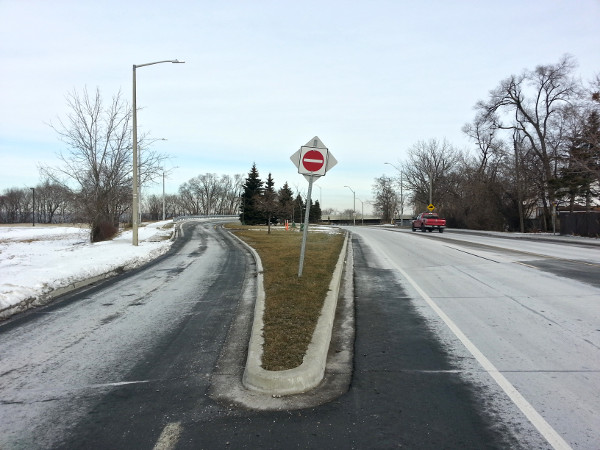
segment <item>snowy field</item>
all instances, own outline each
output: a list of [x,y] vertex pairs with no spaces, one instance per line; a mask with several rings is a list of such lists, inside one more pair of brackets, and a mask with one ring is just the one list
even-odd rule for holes
[[139,243],[137,247],[132,245],[132,230],[125,231],[113,240],[93,244],[89,242],[89,229],[70,226],[55,226],[38,224],[34,227],[30,225],[0,227],[0,319],[31,305],[42,304],[58,289],[123,268],[127,270],[137,267],[165,253],[173,243],[169,238],[174,230],[172,220],[145,225],[139,228]]

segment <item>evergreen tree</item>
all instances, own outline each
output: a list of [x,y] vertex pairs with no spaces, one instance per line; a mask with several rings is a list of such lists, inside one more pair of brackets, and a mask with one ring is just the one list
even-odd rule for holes
[[266,182],[266,186],[262,194],[256,197],[256,207],[259,212],[263,213],[263,217],[266,221],[268,226],[268,232],[270,235],[270,228],[271,224],[277,221],[276,215],[278,207],[277,196],[274,187],[274,182],[270,172]]
[[577,198],[585,198],[586,210],[590,210],[592,203],[592,198],[599,194],[594,189],[600,179],[600,150],[598,145],[600,132],[600,117],[596,111],[592,111],[582,124],[580,129],[571,140],[571,144],[565,157],[565,165],[560,171],[560,176],[554,180],[550,180],[550,184],[561,194],[568,196],[570,205],[570,211],[573,212]]
[[305,205],[300,194],[299,193],[294,201],[293,208],[293,215],[292,220],[297,223],[303,223],[304,213],[304,207]]
[[282,188],[278,192],[278,205],[279,215],[282,220],[293,220],[293,215],[294,203],[293,192],[290,188],[287,182],[285,182]]
[[242,224],[251,225],[255,225],[265,223],[265,214],[258,209],[257,204],[263,192],[263,182],[260,178],[255,164],[254,162],[243,187],[244,191],[241,200],[241,210],[240,219]]
[[313,223],[317,223],[320,222],[322,214],[320,204],[318,200],[313,204],[311,199],[311,203],[309,217],[309,222]]

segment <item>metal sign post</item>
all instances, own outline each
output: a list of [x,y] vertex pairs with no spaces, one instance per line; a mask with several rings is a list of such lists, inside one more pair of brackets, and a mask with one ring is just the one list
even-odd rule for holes
[[314,176],[309,176],[309,184],[307,197],[306,204],[306,208],[304,220],[304,225],[300,256],[299,264],[298,277],[300,278],[302,275],[305,253],[306,242],[308,233],[309,219],[311,199],[312,188],[313,184]]
[[309,183],[306,205],[304,223],[298,274],[299,279],[302,275],[306,243],[308,232],[310,210],[312,189],[315,179],[325,175],[327,171],[337,164],[337,161],[316,135],[315,137],[293,154],[290,158],[297,168],[299,173],[304,175]]

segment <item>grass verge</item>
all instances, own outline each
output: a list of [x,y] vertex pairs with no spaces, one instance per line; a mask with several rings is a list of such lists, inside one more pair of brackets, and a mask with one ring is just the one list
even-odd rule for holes
[[270,235],[265,227],[234,226],[230,225],[234,233],[257,251],[262,261],[264,273],[265,302],[264,325],[264,342],[262,363],[263,369],[276,371],[294,368],[301,364],[315,329],[344,240],[344,233],[335,229],[310,231],[307,240],[302,278],[298,276],[298,272],[302,234],[297,231],[286,231],[282,228],[272,226]]

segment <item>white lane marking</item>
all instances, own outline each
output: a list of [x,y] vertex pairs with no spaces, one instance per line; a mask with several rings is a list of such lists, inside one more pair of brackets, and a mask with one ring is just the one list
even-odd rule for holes
[[483,354],[475,345],[428,295],[417,284],[402,268],[397,265],[390,259],[388,260],[405,278],[444,322],[475,358],[484,369],[496,382],[509,397],[513,402],[523,413],[554,449],[567,450],[572,448],[532,406],[520,393]]
[[179,439],[182,429],[181,422],[173,422],[167,424],[163,430],[158,440],[153,449],[154,450],[169,450],[174,449]]
[[139,384],[150,383],[150,380],[140,380],[136,381],[128,381],[118,382],[106,383],[90,385],[89,387],[95,388],[110,387],[117,387],[129,385],[134,384]]

